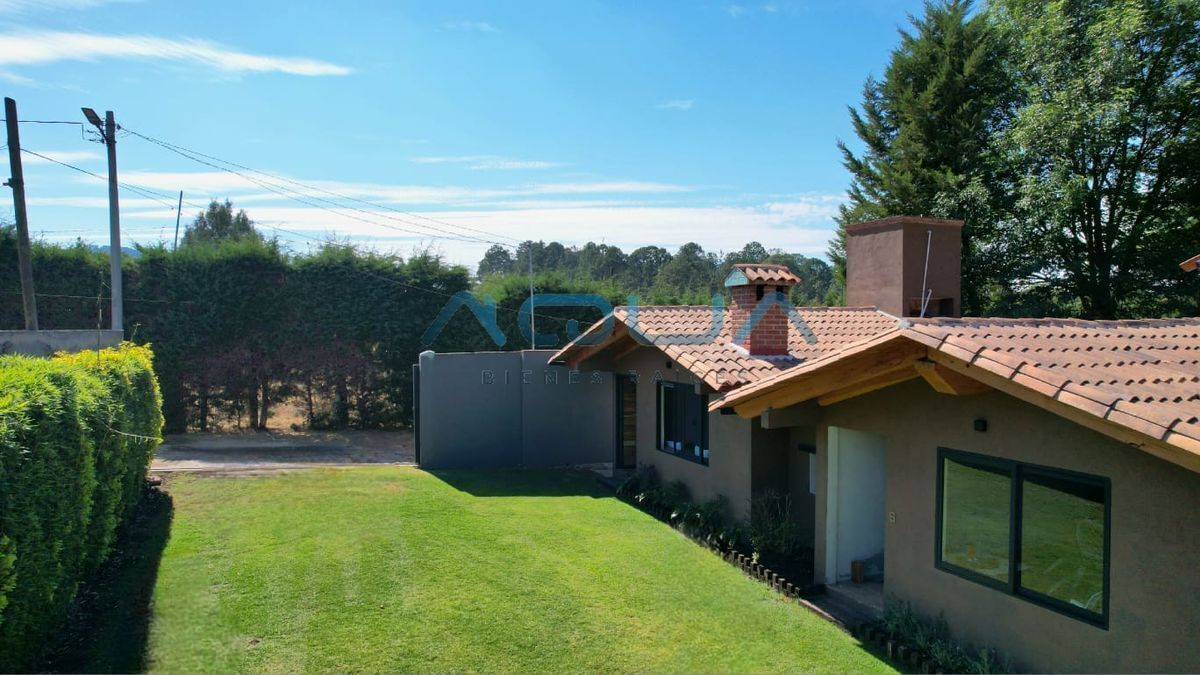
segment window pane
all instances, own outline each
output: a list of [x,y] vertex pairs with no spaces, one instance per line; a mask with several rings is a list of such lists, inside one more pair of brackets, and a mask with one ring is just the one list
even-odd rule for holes
[[697,461],[702,461],[702,443],[701,428],[703,411],[703,404],[700,396],[695,393],[693,389],[680,389],[681,405],[681,432],[683,444],[683,453],[690,459]]
[[674,387],[664,384],[660,384],[660,399],[661,407],[659,420],[661,435],[659,446],[661,449],[675,451],[680,447],[680,440],[678,432],[676,392]]
[[1105,521],[1105,489],[1100,485],[1044,476],[1028,475],[1022,480],[1021,586],[1100,615],[1104,612],[1103,599]]
[[943,471],[942,538],[941,558],[945,562],[1006,583],[1009,577],[1009,559],[1011,480],[1007,472],[983,468],[944,458]]

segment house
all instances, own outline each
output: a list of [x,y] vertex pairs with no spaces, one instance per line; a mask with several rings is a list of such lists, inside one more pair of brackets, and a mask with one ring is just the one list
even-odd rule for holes
[[725,494],[737,516],[747,518],[754,498],[771,490],[786,492],[815,552],[815,580],[835,590],[849,582],[853,561],[869,561],[882,572],[882,592],[908,602],[927,615],[943,614],[958,638],[999,649],[1024,667],[1050,671],[1200,671],[1200,481],[1200,319],[1125,321],[959,318],[960,221],[897,217],[847,227],[847,295],[849,308],[793,308],[783,299],[797,278],[780,265],[738,265],[727,277],[729,307],[625,307],[588,329],[549,360],[572,368],[612,373],[615,404],[602,410],[611,415],[615,465],[654,467],[663,480],[682,480],[697,499]]

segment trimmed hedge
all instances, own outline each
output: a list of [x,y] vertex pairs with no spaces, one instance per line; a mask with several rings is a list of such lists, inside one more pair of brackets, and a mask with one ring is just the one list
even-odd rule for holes
[[48,359],[17,356],[0,356],[0,671],[22,670],[34,666],[49,638],[65,618],[78,585],[108,557],[119,527],[133,511],[162,428],[161,399],[149,348],[126,343],[118,348],[61,355]]

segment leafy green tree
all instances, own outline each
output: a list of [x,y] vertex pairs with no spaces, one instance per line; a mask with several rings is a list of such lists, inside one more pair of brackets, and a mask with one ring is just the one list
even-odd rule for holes
[[227,199],[224,203],[213,200],[205,211],[198,214],[192,223],[186,227],[182,245],[210,244],[228,241],[236,241],[249,240],[262,241],[264,237],[254,228],[253,223],[244,210],[239,209],[235,214],[231,201]]
[[[869,77],[864,85],[861,109],[849,108],[854,131],[865,148],[859,155],[841,140],[838,144],[852,179],[848,202],[839,209],[838,230],[827,251],[840,285],[845,283],[845,224],[895,215],[971,216],[980,199],[988,207],[1001,200],[989,138],[1003,123],[1014,91],[1003,62],[1003,45],[986,14],[973,13],[970,0],[927,2],[922,18],[910,17],[912,31],[903,30],[881,81]],[[992,236],[991,221],[968,218],[964,230],[963,283],[965,308],[972,312],[980,309],[980,289],[986,284],[986,271],[978,262],[976,238],[986,243]],[[972,202],[957,196],[973,187]]]
[[716,254],[706,253],[700,245],[692,241],[680,247],[672,259],[659,270],[652,296],[654,302],[703,304],[710,301],[712,292],[718,288],[719,280],[719,259]]
[[503,274],[515,271],[515,261],[512,254],[508,248],[498,244],[494,244],[486,251],[477,268],[477,276],[480,280],[487,276],[497,274]]
[[793,263],[790,265],[800,278],[800,282],[793,287],[791,294],[791,301],[798,306],[821,306],[829,304],[829,294],[833,284],[833,271],[831,265],[820,259],[795,254]]
[[671,254],[664,248],[657,246],[643,246],[632,251],[628,256],[626,271],[626,285],[629,290],[640,292],[652,288],[660,269],[671,260]]
[[995,18],[1014,44],[1013,67],[1021,77],[1022,105],[1001,141],[1007,160],[1019,171],[1011,239],[1015,255],[1027,264],[1017,281],[1031,296],[1065,297],[1085,317],[1108,318],[1197,312],[1198,281],[1183,274],[1177,263],[1195,252],[1200,233],[1200,107],[1200,3],[1193,0],[999,0],[993,8]]
[[627,265],[627,258],[620,248],[611,245],[588,242],[578,253],[577,271],[590,279],[613,279],[623,274]]

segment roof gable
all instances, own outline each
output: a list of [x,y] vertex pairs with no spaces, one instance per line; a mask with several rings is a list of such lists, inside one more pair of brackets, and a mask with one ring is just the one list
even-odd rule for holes
[[867,375],[866,364],[892,363],[878,360],[885,349],[903,344],[924,350],[911,364],[898,364],[889,372],[885,367],[876,377],[908,368],[921,375],[916,363],[935,363],[1080,423],[1200,472],[1200,319],[1120,321],[973,319],[911,319],[894,333],[881,335],[785,373],[750,384],[724,396],[713,407],[733,406],[742,416],[754,416],[771,405],[790,404],[825,394],[823,386],[849,387],[848,376],[829,377],[837,369]]

